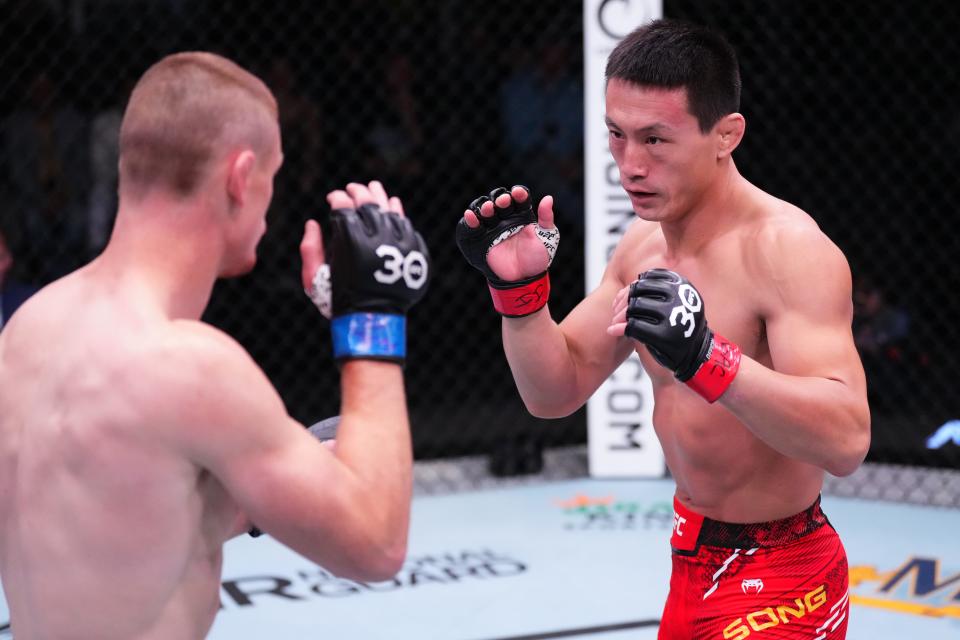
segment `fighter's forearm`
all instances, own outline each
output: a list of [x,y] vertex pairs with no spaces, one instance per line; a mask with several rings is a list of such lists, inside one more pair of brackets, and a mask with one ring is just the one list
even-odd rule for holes
[[390,508],[384,515],[392,522],[401,521],[405,523],[408,515],[412,481],[412,450],[402,368],[394,363],[366,360],[351,360],[344,363],[342,369],[342,382],[341,418],[337,433],[337,445],[336,454],[339,460],[352,469],[369,489],[376,502]]
[[718,402],[732,412],[760,439],[783,455],[810,463],[838,476],[848,475],[856,469],[865,457],[870,442],[870,424],[869,409],[865,399],[842,381],[817,377],[792,376],[774,371],[747,357],[743,357],[736,378]]
[[550,317],[549,306],[534,314],[521,318],[504,318],[502,329],[504,350],[519,392],[528,410],[535,416],[547,418],[567,416],[580,407],[585,400],[578,391],[578,381],[576,355],[557,323]]

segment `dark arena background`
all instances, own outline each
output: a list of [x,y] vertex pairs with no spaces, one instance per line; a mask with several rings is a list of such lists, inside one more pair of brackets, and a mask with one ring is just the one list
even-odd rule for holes
[[[116,136],[126,94],[147,66],[164,54],[187,48],[227,54],[265,79],[279,99],[286,162],[280,174],[259,265],[251,275],[218,284],[205,319],[240,339],[278,388],[293,416],[306,423],[338,412],[337,370],[331,359],[328,326],[300,290],[297,245],[305,219],[326,216],[325,193],[351,180],[380,179],[399,196],[429,244],[435,267],[430,293],[411,315],[407,378],[417,460],[483,455],[496,476],[538,470],[544,451],[586,443],[586,412],[548,423],[528,416],[519,399],[500,347],[499,316],[493,311],[482,277],[464,262],[453,241],[455,224],[469,200],[495,186],[522,183],[556,196],[562,242],[553,269],[552,314],[561,319],[584,295],[583,5],[571,0],[371,0],[243,2],[236,0],[0,0],[0,224],[17,259],[13,278],[42,286],[95,256],[108,238],[116,200]],[[960,461],[960,405],[955,364],[960,341],[958,194],[960,14],[954,1],[799,2],[665,0],[663,15],[708,24],[726,33],[740,53],[748,133],[735,158],[747,179],[808,211],[847,255],[854,275],[855,335],[868,375],[874,427],[870,463],[956,469]],[[942,492],[942,486],[900,487],[896,473],[890,490]],[[868,478],[853,492],[877,494]]]

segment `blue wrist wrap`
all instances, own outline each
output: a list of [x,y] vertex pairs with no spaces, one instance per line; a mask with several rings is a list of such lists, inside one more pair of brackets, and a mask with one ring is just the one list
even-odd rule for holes
[[333,318],[331,324],[334,358],[361,358],[403,360],[406,354],[405,341],[405,316],[380,313],[360,313],[343,315]]

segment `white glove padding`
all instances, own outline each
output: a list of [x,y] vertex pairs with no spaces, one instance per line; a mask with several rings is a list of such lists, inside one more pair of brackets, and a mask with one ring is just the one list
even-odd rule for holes
[[332,291],[330,266],[326,263],[319,266],[314,276],[310,289],[304,291],[317,307],[323,316],[330,320],[332,313]]
[[536,234],[544,246],[548,254],[548,266],[551,265],[559,245],[560,233],[558,227],[548,228],[541,227],[538,223],[535,226]]

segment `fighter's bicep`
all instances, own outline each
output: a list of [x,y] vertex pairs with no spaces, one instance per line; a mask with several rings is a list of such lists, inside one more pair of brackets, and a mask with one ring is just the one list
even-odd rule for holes
[[191,448],[197,463],[218,478],[239,508],[254,525],[297,549],[306,549],[307,541],[320,539],[333,534],[334,523],[343,521],[349,500],[342,500],[358,483],[352,472],[298,422],[288,415],[277,393],[258,369],[237,371],[239,363],[234,363],[234,371],[238,384],[229,390],[221,388],[216,408],[210,409],[208,420],[197,426],[198,433]]
[[852,289],[849,267],[844,257],[832,243],[825,242],[811,248],[806,254],[787,259],[780,270],[773,305],[765,318],[766,336],[774,369],[788,375],[813,376],[837,380],[850,385],[862,385],[862,368],[852,337]]
[[787,375],[811,376],[837,380],[849,384],[856,383],[861,371],[858,355],[853,343],[849,326],[820,317],[812,317],[796,310],[789,310],[767,320],[767,337],[773,369]]
[[163,412],[170,429],[163,437],[185,458],[216,476],[238,504],[252,516],[264,506],[277,501],[278,491],[293,476],[315,486],[329,481],[328,476],[337,472],[333,456],[312,437],[301,424],[290,417],[279,395],[263,372],[246,352],[231,340],[215,335],[202,335],[203,328],[182,339],[184,348],[167,355],[177,363],[177,376],[168,376]]
[[212,472],[218,477],[246,517],[260,529],[269,532],[293,545],[305,535],[322,535],[325,524],[339,521],[337,494],[349,481],[347,468],[337,462],[333,453],[308,434],[302,426],[291,420],[283,437],[274,439],[270,446],[261,450],[243,449],[234,459],[221,459]]

